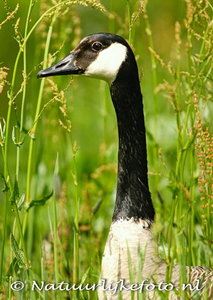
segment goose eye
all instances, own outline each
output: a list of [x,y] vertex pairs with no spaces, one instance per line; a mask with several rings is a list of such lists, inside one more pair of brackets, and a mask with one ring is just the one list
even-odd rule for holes
[[102,48],[102,44],[99,42],[94,42],[92,45],[92,50],[97,51],[101,50]]

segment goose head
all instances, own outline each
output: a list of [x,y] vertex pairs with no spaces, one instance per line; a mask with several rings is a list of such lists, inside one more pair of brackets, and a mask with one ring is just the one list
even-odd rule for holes
[[114,34],[106,33],[98,33],[86,36],[74,50],[56,64],[39,72],[37,77],[44,77],[62,75],[68,75],[81,74],[86,76],[105,80],[111,85],[120,72],[123,66],[124,66],[122,74],[128,76],[132,73],[131,69],[133,66],[137,68],[134,56],[130,47],[126,41],[121,37]]

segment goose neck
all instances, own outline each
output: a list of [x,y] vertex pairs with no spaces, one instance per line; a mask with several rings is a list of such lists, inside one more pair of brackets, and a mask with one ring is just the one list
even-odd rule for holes
[[116,80],[111,86],[110,90],[112,99],[115,109],[117,118],[119,142],[118,159],[118,175],[116,199],[113,221],[120,219],[127,219],[134,218],[135,220],[144,219],[151,221],[154,219],[154,210],[149,189],[147,171],[147,156],[145,130],[142,97],[138,76],[132,78],[128,80],[124,78]]

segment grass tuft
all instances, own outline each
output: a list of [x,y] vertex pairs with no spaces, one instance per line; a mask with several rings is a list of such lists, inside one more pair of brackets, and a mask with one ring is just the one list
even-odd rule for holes
[[[190,0],[156,2],[135,0],[131,1],[65,0],[17,1],[1,2],[0,37],[3,44],[1,51],[0,80],[1,111],[0,116],[0,210],[0,299],[97,299],[96,291],[31,291],[32,280],[52,283],[65,281],[71,284],[93,284],[98,282],[101,258],[112,215],[115,195],[117,164],[117,132],[115,116],[108,89],[105,83],[89,79],[67,77],[37,80],[36,75],[39,69],[47,67],[69,53],[86,34],[108,31],[121,35],[128,40],[136,54],[143,92],[147,135],[150,187],[156,212],[156,222],[154,230],[161,257],[168,263],[168,281],[172,263],[210,266],[212,262],[212,147],[213,143],[211,114],[213,110],[212,101],[212,6],[209,0],[196,1]],[[9,286],[16,280],[24,281],[26,287],[23,291],[15,292]],[[181,273],[181,281],[185,282],[184,268]]]

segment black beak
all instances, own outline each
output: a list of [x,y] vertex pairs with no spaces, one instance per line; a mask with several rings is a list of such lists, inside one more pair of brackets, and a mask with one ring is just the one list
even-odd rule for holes
[[76,52],[71,52],[70,54],[65,57],[56,64],[51,67],[48,68],[40,71],[37,75],[37,78],[52,76],[62,75],[75,74],[81,74],[85,71],[84,70],[75,65]]

